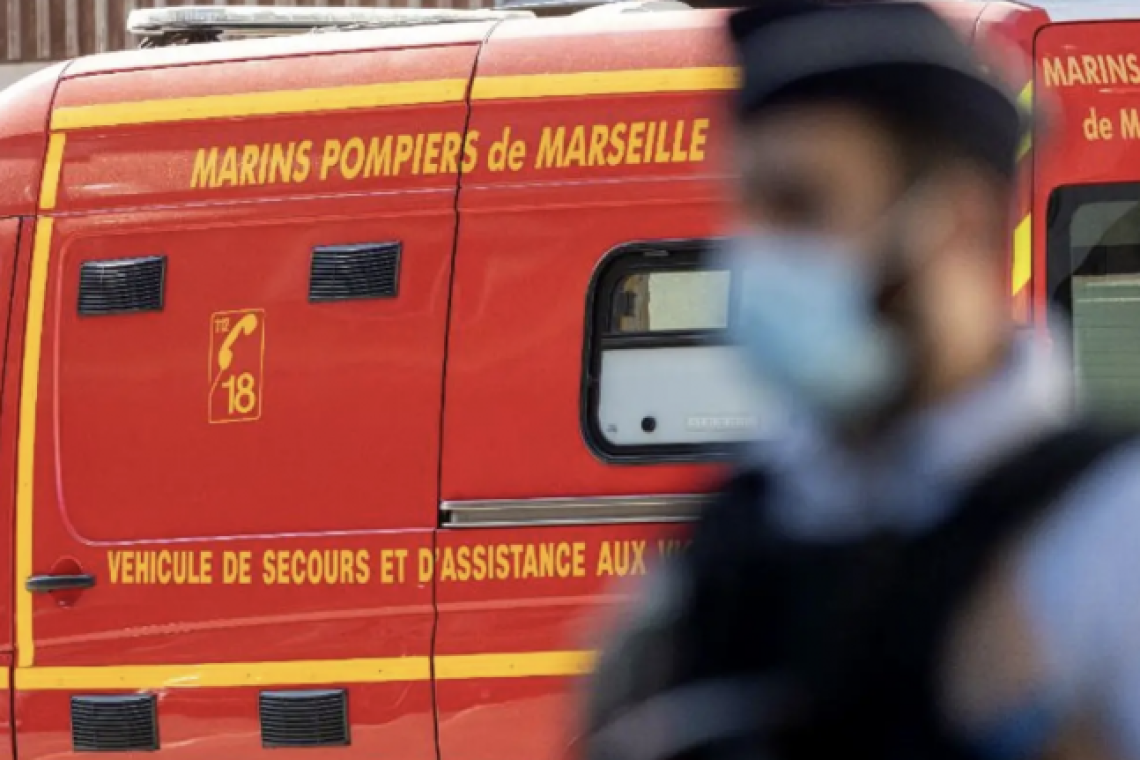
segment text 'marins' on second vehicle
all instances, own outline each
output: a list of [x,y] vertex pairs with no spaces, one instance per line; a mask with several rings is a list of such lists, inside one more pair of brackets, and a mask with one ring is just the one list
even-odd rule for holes
[[[0,655],[14,718],[0,752],[32,760],[89,751],[154,752],[183,758],[248,757],[264,751],[422,760],[554,760],[571,744],[573,681],[591,667],[591,622],[618,598],[619,580],[642,575],[660,555],[684,549],[682,524],[736,443],[774,430],[777,413],[733,382],[723,333],[732,316],[732,282],[704,258],[729,219],[724,98],[736,79],[721,31],[725,11],[655,3],[481,11],[217,7],[142,11],[131,21],[152,49],[81,59],[51,67],[0,94],[0,297],[7,305],[0,406],[0,537],[13,560],[0,567]],[[1113,416],[1140,416],[1140,47],[1135,8],[1092,2],[1031,5],[965,1],[938,4],[1031,104],[1058,104],[1048,132],[1026,135],[1010,252],[1011,309],[1045,329],[1049,304],[1072,318],[1076,377],[1089,402]]]

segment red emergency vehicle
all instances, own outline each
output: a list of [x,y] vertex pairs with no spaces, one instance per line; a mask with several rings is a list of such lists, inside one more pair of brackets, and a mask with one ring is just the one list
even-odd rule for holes
[[[512,12],[225,8],[148,10],[132,21],[153,49],[85,58],[51,67],[0,93],[0,294],[5,309],[0,419],[0,534],[13,560],[0,567],[0,653],[11,707],[0,754],[35,760],[92,751],[157,752],[176,758],[252,757],[271,747],[290,756],[455,760],[553,760],[571,742],[573,681],[591,667],[590,620],[662,554],[682,548],[676,532],[732,443],[766,432],[772,410],[725,379],[726,275],[702,267],[702,254],[730,217],[724,95],[736,79],[720,32],[724,13],[659,2],[602,6],[550,19]],[[1027,100],[1046,90],[1065,108],[1044,146],[1036,134],[1024,145],[1024,183],[1010,260],[1011,291],[1021,315],[1042,322],[1051,302],[1073,313],[1080,380],[1106,408],[1133,414],[1140,369],[1140,151],[1140,43],[1134,7],[1078,2],[1042,7],[965,0],[938,5],[987,53],[1015,48],[1035,62],[1034,72],[1005,68]],[[289,32],[350,24],[379,28],[300,35]],[[277,37],[211,42],[244,33]]]

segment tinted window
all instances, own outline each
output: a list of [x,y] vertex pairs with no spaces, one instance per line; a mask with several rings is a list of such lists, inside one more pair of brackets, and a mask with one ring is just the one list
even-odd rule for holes
[[1081,396],[1093,412],[1140,422],[1140,184],[1069,187],[1057,190],[1051,199],[1048,254],[1048,279],[1052,299],[1071,319],[1076,383]]
[[610,254],[594,279],[582,416],[586,438],[597,453],[608,459],[659,460],[725,454],[740,442],[763,434],[772,418],[772,408],[755,385],[743,382],[734,351],[724,341],[731,301],[731,278],[729,272],[704,267],[706,241],[694,241],[656,245],[632,244]]

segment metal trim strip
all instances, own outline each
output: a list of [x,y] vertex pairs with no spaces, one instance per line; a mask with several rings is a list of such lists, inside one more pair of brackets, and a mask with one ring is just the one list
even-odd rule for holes
[[687,522],[693,520],[706,497],[699,494],[676,494],[653,496],[561,497],[549,498],[444,501],[440,507],[444,527],[463,528],[553,526],[672,522]]

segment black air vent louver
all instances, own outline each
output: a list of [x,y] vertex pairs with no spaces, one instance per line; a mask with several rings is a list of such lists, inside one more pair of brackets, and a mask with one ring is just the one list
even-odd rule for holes
[[88,316],[121,314],[148,311],[159,311],[163,309],[166,266],[166,256],[149,257],[85,262],[81,265],[78,309],[80,315]]
[[260,694],[259,707],[263,748],[304,748],[346,746],[350,744],[349,725],[347,710],[347,692],[343,690],[314,690],[310,691],[290,691],[264,692]]
[[401,243],[385,243],[322,247],[314,249],[312,259],[310,291],[310,302],[324,302],[378,298],[392,298],[397,296],[401,250]]
[[151,694],[115,695],[72,696],[71,701],[71,716],[74,752],[138,752],[159,750],[159,744],[155,696]]

